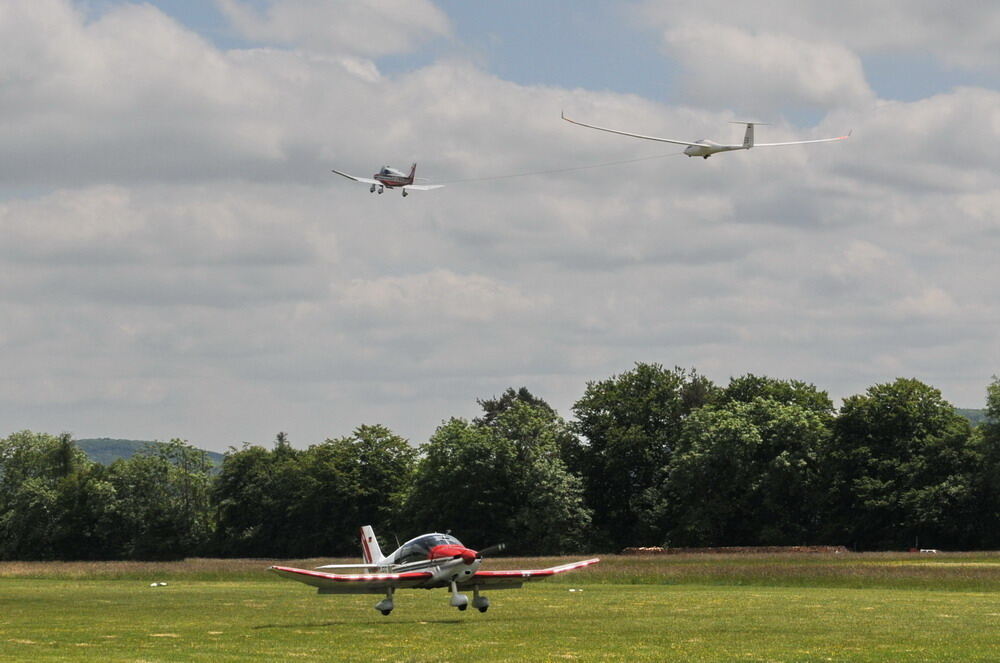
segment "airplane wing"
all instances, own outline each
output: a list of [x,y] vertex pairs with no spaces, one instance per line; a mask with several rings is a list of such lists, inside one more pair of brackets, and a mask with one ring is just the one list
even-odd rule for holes
[[354,181],[363,183],[368,184],[379,184],[379,182],[373,179],[354,176],[350,174],[336,170],[337,169],[332,169],[332,173],[333,172],[346,178]]
[[843,136],[831,138],[797,141],[770,143],[754,143],[752,147],[773,146],[779,146],[812,143],[816,143],[838,141],[847,139],[851,136],[851,132],[848,134]]
[[398,573],[354,574],[337,574],[280,566],[272,566],[268,569],[279,575],[318,588],[320,594],[382,594],[389,588],[406,588],[419,586],[434,574],[427,571]]
[[661,142],[690,146],[701,146],[701,144],[679,140],[650,136],[627,132],[578,122],[571,119],[562,114],[561,116],[563,120],[580,126],[608,132],[620,135]]
[[468,579],[460,581],[461,586],[477,585],[481,588],[500,589],[513,589],[520,588],[524,582],[542,580],[557,574],[582,568],[598,563],[599,557],[580,561],[543,569],[531,570],[512,570],[478,571]]
[[427,191],[441,188],[445,185],[405,185],[400,188],[407,190]]
[[377,569],[385,566],[385,564],[369,563],[363,563],[359,564],[332,564],[313,567],[316,569]]

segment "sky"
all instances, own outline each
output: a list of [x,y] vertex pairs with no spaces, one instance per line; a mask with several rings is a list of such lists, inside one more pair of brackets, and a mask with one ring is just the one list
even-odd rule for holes
[[[841,2],[684,0],[471,2],[460,0],[5,0],[0,5],[0,413],[3,434],[25,429],[87,437],[182,439],[214,451],[247,442],[269,445],[279,430],[302,447],[379,423],[420,445],[448,417],[476,417],[478,400],[524,385],[567,417],[588,384],[648,362],[694,369],[720,384],[745,373],[809,381],[839,400],[901,376],[924,380],[958,407],[983,407],[986,387],[1000,366],[1000,216],[1000,5],[988,2]],[[560,121],[560,112],[585,122],[670,138],[741,142],[740,120],[761,121],[759,143],[853,134],[845,142],[751,150],[692,160],[668,146],[589,130]],[[330,172],[331,167],[366,176],[385,164],[404,168],[414,161],[427,181],[453,183],[430,193],[377,195]]]

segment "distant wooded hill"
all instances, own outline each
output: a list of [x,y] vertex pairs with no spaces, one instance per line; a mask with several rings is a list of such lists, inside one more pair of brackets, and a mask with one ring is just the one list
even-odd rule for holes
[[[109,465],[117,459],[127,459],[152,442],[146,441],[103,438],[75,440],[76,444],[85,452],[92,461],[105,465]],[[976,409],[956,408],[956,412],[970,421],[974,426],[984,422],[986,418],[986,409]],[[218,452],[206,451],[213,466],[221,467],[224,455]]]
[[970,409],[956,408],[956,412],[970,421],[974,425],[978,425],[986,421],[987,413],[985,409]]
[[[85,452],[92,461],[105,465],[109,465],[119,459],[127,459],[154,442],[147,441],[103,438],[94,438],[92,439],[81,439],[75,440],[76,445]],[[222,465],[223,454],[217,452],[205,451],[212,465],[217,467]]]

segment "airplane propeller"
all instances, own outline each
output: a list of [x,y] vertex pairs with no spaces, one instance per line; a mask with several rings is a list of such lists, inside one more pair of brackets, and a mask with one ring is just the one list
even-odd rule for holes
[[478,551],[477,558],[481,559],[489,555],[503,551],[506,547],[506,543],[499,543],[488,547],[482,550]]

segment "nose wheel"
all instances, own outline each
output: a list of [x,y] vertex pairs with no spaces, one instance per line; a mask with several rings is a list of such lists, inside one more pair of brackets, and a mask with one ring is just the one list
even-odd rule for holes
[[382,615],[387,616],[391,613],[394,608],[393,595],[394,589],[392,588],[387,589],[386,598],[379,602],[374,606]]
[[449,603],[452,607],[456,607],[459,611],[463,611],[467,610],[469,602],[468,597],[464,594],[459,593],[456,584],[453,580],[450,584],[450,588],[452,595]]

